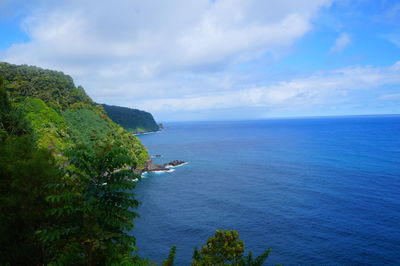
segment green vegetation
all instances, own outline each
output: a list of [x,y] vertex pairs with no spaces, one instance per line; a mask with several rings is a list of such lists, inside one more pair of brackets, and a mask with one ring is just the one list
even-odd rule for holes
[[229,265],[246,266],[244,265],[258,266],[262,265],[267,258],[271,250],[267,250],[261,255],[254,259],[253,259],[251,251],[245,258],[244,255],[245,250],[244,247],[244,242],[239,239],[239,233],[233,230],[231,231],[223,230],[217,230],[214,236],[210,237],[205,245],[199,251],[195,248],[193,259],[192,266],[217,265]]
[[[127,233],[134,227],[134,220],[138,215],[135,210],[139,204],[132,192],[135,186],[134,178],[141,178],[133,173],[133,169],[140,167],[148,158],[147,151],[137,138],[115,123],[107,116],[102,106],[94,104],[81,88],[75,88],[70,78],[61,73],[28,66],[16,66],[0,62],[0,73],[6,76],[5,89],[0,75],[0,265],[153,265],[149,260],[136,256],[135,237]],[[236,231],[227,231],[219,230],[199,251],[195,249],[192,265],[262,265],[268,255],[269,250],[253,260],[251,253],[244,258],[244,246]],[[177,247],[172,247],[167,259],[162,264],[166,266],[173,266]],[[44,85],[43,90],[38,84]]]
[[100,116],[92,110],[86,109],[68,109],[62,113],[65,120],[67,124],[72,129],[72,134],[75,139],[79,140],[83,143],[87,145],[91,145],[93,139],[106,137],[113,129],[113,124],[108,121]]
[[35,98],[26,98],[18,107],[18,111],[25,115],[27,122],[28,120],[33,131],[34,137],[38,146],[42,148],[48,148],[54,151],[62,151],[70,147],[72,143],[70,140],[69,130],[62,116],[53,109],[47,106],[42,100]]
[[102,104],[105,110],[112,120],[124,127],[126,129],[134,133],[140,133],[158,131],[160,128],[158,124],[155,121],[153,117],[150,113],[143,111],[129,108],[125,107],[113,106]]
[[137,165],[137,157],[131,155],[130,150],[114,139],[115,135],[119,137],[126,131],[119,127],[119,131],[102,139],[94,138],[87,145],[70,143],[73,147],[64,151],[63,155],[66,159],[63,164],[57,163],[53,152],[39,144],[48,128],[69,129],[62,117],[41,100],[28,98],[23,101],[26,105],[12,105],[0,79],[0,234],[0,265],[7,265],[136,265],[147,262],[131,254],[135,252],[134,237],[127,233],[133,226],[133,218],[138,215],[133,211],[139,204],[132,193],[135,183],[129,179],[138,178],[131,169]]
[[[233,230],[217,230],[214,236],[210,237],[205,245],[199,251],[196,246],[193,256],[192,266],[206,266],[213,265],[222,266],[226,265],[245,266],[262,266],[272,250],[265,250],[261,255],[254,259],[250,251],[247,256],[244,256],[245,249],[243,241],[239,239],[239,235],[237,231]],[[170,251],[167,259],[163,261],[162,266],[173,266],[176,253],[176,246],[173,246]]]
[[174,261],[176,253],[176,246],[172,246],[172,248],[171,248],[167,259],[163,261],[162,266],[172,266],[174,265]]
[[126,233],[133,228],[133,220],[137,215],[132,209],[137,207],[139,203],[131,192],[135,186],[135,182],[129,180],[136,177],[131,169],[125,167],[134,163],[126,150],[120,143],[109,144],[102,141],[89,150],[86,145],[68,152],[69,162],[69,168],[62,182],[47,185],[55,193],[45,198],[52,206],[48,213],[53,223],[46,228],[37,232],[48,253],[50,261],[55,262],[59,265],[107,265],[133,262],[132,254],[135,250],[135,238]]
[[5,90],[1,86],[1,79],[0,82],[0,195],[0,265],[30,265],[43,264],[44,258],[42,244],[34,233],[45,224],[49,222],[45,215],[50,206],[45,199],[51,192],[45,188],[46,184],[52,183],[61,177],[60,170],[56,167],[54,159],[48,149],[38,148],[35,144],[31,128],[20,112],[9,103]]
[[72,104],[79,102],[91,105],[93,105],[93,101],[87,96],[82,87],[75,87],[75,86],[71,77],[58,71],[48,70],[33,66],[21,65],[15,65],[2,62],[0,65],[0,76],[2,76],[4,80],[4,86],[9,93],[12,100],[18,102],[25,100],[26,97],[38,98],[47,103],[52,108],[56,110],[66,109]]
[[0,76],[4,77],[4,86],[10,97],[12,103],[22,115],[25,115],[31,128],[38,147],[49,148],[57,158],[58,162],[66,160],[62,155],[65,151],[75,145],[84,144],[92,147],[96,140],[109,136],[109,141],[119,141],[127,149],[135,167],[141,168],[149,157],[146,149],[137,138],[110,119],[101,105],[96,105],[80,86],[76,88],[71,77],[57,71],[47,70],[32,66],[22,65],[21,66],[5,63],[0,63]]
[[112,121],[102,110],[101,106],[96,106],[96,109],[69,109],[61,113],[62,114],[67,124],[71,130],[71,134],[74,140],[89,146],[93,146],[93,140],[100,139],[107,139],[107,141],[112,142],[119,141],[123,147],[127,148],[128,152],[133,160],[133,166],[141,168],[148,158],[147,151],[137,138]]

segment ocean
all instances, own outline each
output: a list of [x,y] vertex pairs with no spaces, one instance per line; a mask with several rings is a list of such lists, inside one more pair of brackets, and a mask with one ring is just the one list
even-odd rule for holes
[[204,245],[217,229],[233,229],[238,231],[247,249],[257,255],[266,249],[273,249],[266,265],[358,265],[400,265],[400,116],[356,116],[350,117],[275,119],[256,121],[194,122],[165,123],[165,129],[161,132],[139,136],[152,155],[161,154],[162,158],[155,158],[154,162],[163,163],[177,159],[190,162],[169,173],[149,174],[139,181],[135,190],[137,197],[142,203],[138,210],[141,217],[135,220],[135,227],[132,232],[136,237],[140,255],[159,263],[166,258],[171,246],[177,245],[176,265],[190,265],[193,247]]

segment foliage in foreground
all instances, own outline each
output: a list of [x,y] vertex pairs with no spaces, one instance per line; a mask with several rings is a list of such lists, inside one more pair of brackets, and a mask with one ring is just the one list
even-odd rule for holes
[[44,188],[47,184],[55,182],[61,177],[59,169],[55,165],[54,158],[47,149],[41,149],[36,146],[29,125],[21,114],[9,102],[6,92],[1,86],[0,79],[0,236],[0,265],[8,264],[15,265],[35,265],[44,263],[44,251],[41,243],[34,232],[49,222],[45,215],[50,206],[44,199],[50,195],[50,191]]
[[126,149],[119,143],[110,144],[98,143],[92,150],[84,147],[69,152],[70,164],[63,183],[47,185],[57,193],[47,197],[47,201],[54,207],[49,211],[49,216],[54,221],[52,225],[38,232],[40,238],[45,244],[47,250],[50,254],[50,260],[59,264],[109,265],[115,263],[127,263],[132,260],[131,253],[135,251],[135,239],[127,233],[133,228],[133,219],[138,215],[132,210],[139,205],[132,192],[135,186],[131,179],[136,178],[130,168],[125,168],[133,163]]
[[12,106],[0,82],[0,251],[0,264],[25,265],[57,264],[64,265],[106,265],[127,263],[132,265],[141,260],[131,255],[135,250],[134,237],[128,234],[133,226],[133,219],[138,215],[132,210],[139,205],[131,192],[136,184],[129,179],[134,177],[132,169],[136,164],[129,155],[129,151],[118,142],[104,142],[89,148],[83,145],[77,146],[64,155],[69,159],[62,170],[56,163],[54,157],[49,151],[36,145],[36,137],[22,113]]
[[173,266],[174,264],[175,257],[176,253],[176,246],[172,246],[172,248],[171,248],[167,259],[163,261],[162,266]]
[[196,247],[194,252],[192,266],[219,265],[235,265],[240,266],[245,265],[258,266],[262,265],[267,258],[271,250],[267,250],[255,259],[254,260],[250,251],[247,256],[244,256],[245,250],[243,241],[239,239],[239,235],[237,231],[233,230],[230,231],[226,230],[217,230],[214,236],[210,237],[205,245],[199,251]]
[[[199,251],[196,246],[193,256],[192,266],[208,266],[212,265],[221,266],[227,265],[244,266],[262,266],[272,250],[265,250],[261,255],[254,259],[250,251],[247,256],[244,256],[245,250],[243,241],[239,239],[239,235],[237,231],[233,230],[217,230],[214,236],[210,237],[205,245]],[[173,266],[176,253],[176,246],[173,246],[170,251],[167,259],[163,261],[162,266]]]

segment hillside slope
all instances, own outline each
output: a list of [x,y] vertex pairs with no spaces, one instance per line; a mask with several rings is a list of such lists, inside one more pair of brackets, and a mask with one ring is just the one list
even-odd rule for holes
[[135,163],[135,167],[141,168],[149,157],[146,149],[137,138],[110,119],[102,106],[94,103],[81,86],[76,87],[71,77],[58,71],[48,70],[37,67],[24,65],[16,65],[0,62],[0,75],[4,80],[4,85],[14,106],[26,116],[34,133],[35,140],[38,146],[48,148],[60,157],[63,152],[77,145],[93,146],[97,142],[105,139],[122,142],[125,148],[129,149],[129,154]]
[[127,107],[114,106],[102,104],[106,112],[112,120],[124,127],[126,129],[135,133],[151,132],[159,130],[159,127],[155,121],[151,113],[136,109],[127,108]]

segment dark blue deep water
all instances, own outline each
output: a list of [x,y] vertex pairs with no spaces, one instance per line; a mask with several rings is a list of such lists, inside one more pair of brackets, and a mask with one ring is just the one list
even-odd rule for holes
[[136,237],[140,255],[151,258],[156,262],[160,262],[166,257],[171,246],[177,245],[177,265],[190,265],[193,246],[204,244],[217,228],[238,230],[247,250],[252,250],[256,255],[269,247],[273,250],[266,265],[281,263],[285,265],[400,265],[400,116],[374,117],[317,118],[230,122],[167,123],[163,132],[139,136],[152,154],[161,154],[160,163],[176,159],[189,161],[188,165],[176,168],[174,173],[151,174],[138,183],[136,193],[142,204],[138,210],[141,216],[137,221],[133,233]]

